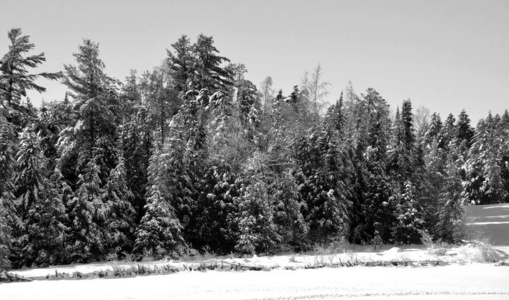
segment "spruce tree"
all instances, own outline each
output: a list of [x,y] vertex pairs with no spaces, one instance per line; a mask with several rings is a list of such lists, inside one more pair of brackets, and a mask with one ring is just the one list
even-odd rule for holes
[[507,200],[508,194],[504,186],[502,174],[501,160],[502,140],[497,135],[494,118],[490,113],[486,119],[479,122],[473,139],[473,143],[469,150],[466,165],[467,176],[465,183],[466,196],[470,202],[479,204],[502,203]]
[[106,217],[106,226],[109,235],[108,240],[108,247],[110,252],[118,255],[122,253],[129,253],[133,245],[135,222],[135,212],[131,204],[133,195],[127,184],[126,171],[123,156],[119,155],[120,159],[116,167],[111,171],[104,189],[104,193],[102,199],[106,207],[107,214]]
[[457,129],[457,143],[461,143],[466,140],[466,144],[470,147],[474,135],[474,131],[472,127],[470,125],[470,119],[465,110],[462,110],[458,118]]
[[64,240],[67,229],[65,225],[66,221],[65,211],[60,193],[54,183],[49,178],[52,171],[47,169],[47,164],[41,152],[40,145],[40,140],[32,130],[28,128],[23,131],[21,136],[20,145],[17,155],[17,170],[14,181],[16,202],[16,210],[21,222],[13,233],[14,242],[13,246],[16,250],[13,263],[16,268],[24,265],[29,266],[33,264],[40,265],[59,264],[62,260],[61,250],[64,246]]
[[[149,170],[148,168],[149,176],[145,213],[137,229],[135,242],[133,252],[158,257],[165,255],[179,256],[179,247],[184,244],[182,232],[183,228],[175,212],[173,198],[177,195],[173,195],[171,189],[175,189],[178,187],[169,186],[167,176],[168,169],[166,156],[161,151],[156,149],[150,160]],[[173,163],[178,163],[178,161],[173,161]]]
[[[437,212],[437,221],[435,231],[435,238],[439,239],[446,242],[455,243],[459,242],[463,236],[464,220],[465,211],[463,205],[464,200],[462,183],[454,153],[448,155],[445,173],[444,183],[440,190],[440,195]],[[454,147],[452,144],[450,147]]]
[[305,221],[301,210],[304,204],[301,200],[299,194],[295,177],[289,172],[276,177],[272,189],[269,185],[269,192],[273,190],[274,197],[273,201],[274,213],[274,222],[277,227],[277,232],[281,239],[281,244],[288,245],[297,250],[305,250],[308,246],[307,236],[309,231],[309,226]]
[[[424,140],[424,141],[428,146],[432,144],[435,138],[438,142],[439,140],[439,145],[441,145],[441,141],[442,139],[440,135],[442,130],[443,125],[439,114],[435,113],[433,113],[431,117],[431,120],[429,128],[425,135]],[[444,148],[443,145],[442,148]]]
[[96,159],[92,159],[87,164],[84,170],[84,173],[79,175],[78,187],[73,198],[67,204],[70,218],[72,222],[71,243],[70,247],[71,255],[71,260],[79,262],[87,262],[104,258],[108,251],[107,247],[109,242],[108,237],[108,231],[105,224],[108,211],[102,200],[102,196],[101,181],[99,177],[100,171]]
[[396,206],[396,216],[397,222],[393,230],[393,238],[395,242],[405,244],[418,243],[420,239],[419,230],[423,229],[424,222],[421,216],[421,208],[417,200],[416,195],[415,187],[410,181],[406,181],[400,198],[396,200],[398,204]]
[[[273,250],[280,240],[274,221],[274,212],[271,203],[270,197],[267,191],[267,186],[263,179],[263,175],[259,173],[249,177],[242,186],[241,191],[241,196],[233,199],[238,212],[234,215],[234,221],[238,227],[238,233],[235,250],[242,253],[251,254]],[[250,163],[258,163],[254,161]]]

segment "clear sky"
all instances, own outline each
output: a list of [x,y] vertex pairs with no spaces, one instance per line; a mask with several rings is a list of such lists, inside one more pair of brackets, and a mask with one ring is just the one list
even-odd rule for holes
[[[323,69],[325,80],[329,82],[330,101],[335,100],[350,80],[358,94],[370,87],[375,88],[394,107],[410,97],[415,108],[423,105],[445,117],[451,111],[456,117],[463,107],[475,122],[489,112],[502,113],[509,105],[509,0],[461,0],[415,1],[406,0],[316,1],[285,0],[257,1],[224,0],[204,1],[61,0],[8,0],[1,3],[0,32],[0,54],[6,53],[8,45],[7,33],[10,28],[21,27],[36,46],[36,52],[45,52],[48,61],[37,71],[63,71],[63,64],[75,64],[72,56],[84,37],[100,43],[101,56],[106,65],[106,74],[123,80],[131,68],[141,72],[160,64],[171,44],[184,34],[194,40],[198,34],[212,35],[220,52],[235,63],[244,63],[249,71],[247,77],[257,85],[267,76],[272,76],[275,87],[289,94],[294,84],[300,83],[305,71],[311,71],[319,62]],[[64,97],[66,87],[40,79],[40,84],[47,87],[47,93],[29,95],[35,104]]]

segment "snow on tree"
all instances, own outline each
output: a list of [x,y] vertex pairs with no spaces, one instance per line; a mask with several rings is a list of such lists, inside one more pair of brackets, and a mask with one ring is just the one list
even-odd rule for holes
[[136,232],[136,237],[133,252],[160,257],[164,255],[178,255],[178,246],[184,244],[182,233],[183,228],[175,212],[173,199],[176,195],[172,194],[172,190],[178,187],[168,186],[167,171],[171,171],[169,163],[179,163],[175,160],[169,161],[167,156],[160,150],[156,150],[150,159],[149,172],[149,177],[145,213]]
[[70,248],[72,261],[86,262],[102,258],[107,254],[108,236],[108,232],[105,225],[107,214],[107,208],[102,200],[102,195],[101,182],[99,175],[100,171],[95,159],[91,159],[87,164],[84,170],[84,174],[79,175],[78,188],[73,199],[68,202],[69,217],[72,223],[71,241]]
[[415,188],[410,181],[406,181],[400,197],[394,201],[396,201],[396,217],[397,221],[396,225],[393,229],[393,238],[395,242],[405,244],[418,243],[420,239],[419,230],[423,229],[424,222],[421,216],[421,208],[416,198]]
[[21,135],[20,146],[17,155],[17,171],[14,177],[16,211],[20,220],[20,226],[16,226],[13,232],[13,254],[12,261],[15,267],[37,265],[48,265],[62,262],[60,249],[64,247],[65,237],[67,229],[65,225],[66,219],[65,210],[60,193],[50,177],[52,171],[47,169],[47,163],[40,150],[40,139],[31,129],[26,128]]
[[247,175],[241,185],[240,196],[233,199],[236,211],[233,216],[233,221],[238,225],[237,239],[235,248],[238,252],[251,254],[273,250],[280,241],[281,237],[278,235],[276,226],[274,223],[274,209],[270,206],[272,197],[268,193],[267,184],[264,180],[264,157],[255,152],[254,158],[250,159],[247,166]]
[[123,156],[119,155],[120,159],[116,167],[111,171],[104,189],[102,199],[106,208],[106,227],[108,231],[108,245],[109,251],[118,255],[122,253],[129,253],[133,245],[135,221],[135,212],[131,204],[133,195],[127,186],[127,182],[126,173]]
[[437,220],[434,237],[440,240],[452,243],[459,242],[463,236],[464,220],[465,213],[463,205],[464,203],[464,196],[462,183],[454,153],[448,155],[446,168],[444,182],[440,191],[440,195],[438,203]]

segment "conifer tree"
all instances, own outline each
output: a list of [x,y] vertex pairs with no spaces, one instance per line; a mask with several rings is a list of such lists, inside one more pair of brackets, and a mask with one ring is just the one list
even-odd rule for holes
[[11,229],[8,225],[6,214],[6,209],[3,204],[4,197],[0,197],[0,272],[5,270],[9,270],[11,266],[11,263],[9,259],[11,246]]
[[111,171],[104,189],[104,193],[102,198],[107,210],[106,221],[106,226],[109,235],[108,240],[108,247],[110,251],[118,255],[122,252],[129,253],[132,248],[134,236],[135,220],[135,212],[131,204],[133,195],[127,184],[126,171],[123,156],[119,155],[119,162],[115,168]]
[[61,250],[64,246],[64,241],[67,229],[65,225],[66,219],[64,208],[60,194],[53,182],[49,180],[50,174],[40,148],[40,140],[31,129],[26,128],[21,135],[20,146],[17,155],[17,170],[14,181],[16,202],[16,210],[21,222],[13,233],[14,241],[13,246],[16,250],[13,256],[13,263],[17,268],[24,265],[29,266],[33,264],[40,265],[56,264],[62,261]]
[[[432,144],[434,139],[436,139],[439,143],[439,145],[441,145],[441,141],[442,139],[440,135],[442,130],[443,125],[439,114],[435,113],[433,113],[431,117],[431,120],[429,128],[425,135],[424,141],[428,146]],[[442,148],[444,148],[443,145]]]
[[198,196],[192,210],[192,217],[186,229],[188,234],[187,237],[195,249],[211,251],[218,253],[230,253],[234,251],[234,247],[236,240],[236,233],[235,224],[231,223],[235,209],[233,202],[233,198],[239,196],[235,184],[236,174],[232,173],[232,168],[226,159],[214,158],[207,163],[206,168],[201,181],[196,186]]
[[273,250],[280,241],[281,237],[277,234],[277,230],[274,221],[274,212],[271,206],[271,200],[267,190],[267,184],[263,181],[265,165],[262,157],[255,153],[255,155],[248,164],[248,173],[253,173],[245,177],[246,179],[242,184],[240,191],[240,197],[233,198],[234,204],[237,210],[233,221],[237,224],[238,234],[235,249],[241,253],[254,254],[258,252]]
[[193,70],[190,81],[195,90],[200,90],[204,88],[208,89],[210,92],[215,91],[224,91],[228,90],[228,87],[232,85],[232,78],[233,74],[228,70],[220,65],[223,63],[231,61],[229,59],[218,55],[219,53],[218,49],[214,46],[214,42],[213,37],[200,34],[192,47],[192,52],[195,59],[193,62]]
[[7,107],[19,111],[25,111],[20,105],[21,98],[26,95],[27,90],[35,90],[39,92],[45,92],[45,88],[35,83],[35,80],[40,77],[51,80],[56,80],[62,77],[61,73],[49,73],[29,74],[29,68],[34,68],[43,63],[46,59],[44,53],[34,55],[26,56],[30,51],[34,49],[35,45],[30,42],[29,36],[23,35],[20,28],[13,28],[8,33],[8,37],[10,41],[9,51],[3,57],[0,62],[0,97],[7,101]]
[[396,215],[397,221],[396,225],[393,229],[393,237],[394,241],[404,244],[418,243],[420,239],[419,229],[420,231],[423,227],[424,223],[421,216],[421,208],[416,198],[415,188],[410,181],[406,181],[400,198],[396,207]]
[[473,129],[470,125],[470,119],[465,110],[462,110],[458,118],[457,129],[457,143],[461,143],[466,140],[466,144],[470,147],[474,135],[474,131]]
[[305,250],[308,246],[307,236],[309,231],[309,226],[305,221],[301,210],[303,205],[298,192],[298,188],[295,177],[289,172],[276,177],[275,182],[272,188],[269,185],[269,191],[274,190],[274,200],[273,204],[274,210],[274,222],[277,227],[277,232],[281,239],[281,243],[284,245],[288,245],[297,250]]
[[[148,168],[149,176],[145,213],[137,229],[135,242],[133,252],[137,253],[141,253],[158,257],[165,255],[179,255],[179,247],[184,244],[183,236],[182,232],[183,228],[175,212],[174,206],[175,202],[174,195],[172,190],[178,187],[169,186],[167,177],[169,169],[167,157],[161,150],[156,149],[150,160],[149,170]],[[174,164],[179,162],[174,160]]]
[[70,218],[72,222],[71,243],[70,248],[72,261],[87,262],[103,258],[107,252],[108,240],[108,232],[105,224],[107,213],[107,208],[102,201],[102,197],[101,181],[99,177],[100,170],[94,158],[87,163],[83,174],[79,174],[78,187],[73,198],[67,204]]
[[119,122],[117,111],[118,105],[116,92],[115,81],[104,73],[104,64],[99,57],[99,45],[89,40],[84,40],[75,56],[78,66],[65,65],[65,72],[64,83],[73,92],[68,94],[74,98],[73,104],[77,114],[77,119],[75,125],[62,130],[59,145],[61,153],[59,163],[59,167],[65,175],[67,168],[75,168],[75,173],[81,174],[86,165],[93,159],[97,160],[101,180],[105,180],[116,161],[116,145],[117,137],[116,126]]
[[[459,242],[463,234],[462,230],[465,226],[464,221],[465,212],[463,206],[464,199],[463,196],[463,189],[460,175],[458,171],[458,168],[454,153],[449,153],[447,160],[447,164],[445,174],[444,183],[440,190],[440,195],[437,212],[437,221],[435,231],[435,238],[452,243]],[[451,145],[452,149],[455,146]]]
[[155,129],[154,115],[151,111],[151,102],[142,102],[143,92],[135,73],[131,72],[130,76],[126,79],[127,83],[123,88],[121,98],[124,106],[124,110],[121,139],[123,157],[126,176],[126,181],[127,187],[132,193],[131,203],[136,213],[134,221],[138,224],[144,214],[143,210],[146,203],[145,196],[147,189],[148,176],[147,171],[154,141],[154,127]]
[[194,58],[192,54],[192,46],[189,39],[186,35],[183,35],[173,44],[170,46],[173,48],[174,52],[167,50],[167,54],[168,56],[167,61],[172,77],[175,81],[175,88],[179,93],[181,92],[186,93],[190,88],[188,86],[191,77],[194,71]]
[[447,148],[450,142],[451,141],[456,138],[457,134],[458,135],[457,131],[456,120],[452,114],[449,114],[446,120],[445,121],[444,125],[440,134],[442,139],[440,142],[441,142],[440,146],[441,146],[445,149]]
[[469,150],[468,157],[466,164],[467,180],[465,180],[465,188],[467,197],[469,201],[479,204],[500,203],[506,201],[508,194],[504,187],[502,175],[502,169],[500,165],[501,159],[502,140],[497,136],[495,126],[495,121],[490,112],[486,119],[479,122],[474,137],[472,146]]

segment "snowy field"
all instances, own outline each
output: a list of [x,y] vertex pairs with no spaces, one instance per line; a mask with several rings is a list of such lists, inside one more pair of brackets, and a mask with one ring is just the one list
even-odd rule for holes
[[471,206],[467,207],[467,214],[471,226],[477,226],[483,230],[490,239],[492,244],[498,246],[509,246],[509,203],[504,204]]
[[[239,264],[249,266],[259,266],[273,271],[186,271],[191,266],[196,266],[204,260],[143,262],[149,267],[168,265],[184,271],[174,274],[105,279],[67,280],[36,280],[31,282],[0,284],[0,299],[38,299],[66,300],[71,299],[220,299],[334,299],[340,297],[353,297],[357,299],[387,299],[395,297],[401,299],[509,299],[509,266],[496,266],[492,263],[482,264],[473,262],[469,247],[448,248],[446,252],[438,255],[429,252],[422,246],[395,248],[386,246],[380,251],[375,251],[370,247],[359,247],[338,253],[311,253],[299,255],[280,255],[268,257],[233,258],[229,257],[214,257],[206,262]],[[468,207],[472,226],[479,226],[490,237],[499,258],[509,263],[509,204]],[[111,270],[115,267],[133,265],[128,263],[117,263],[105,262],[82,265],[59,266],[48,268],[20,270],[12,272],[25,277],[36,277],[72,272],[90,273],[101,270]],[[446,262],[447,266],[401,267],[353,267],[310,269],[303,268],[323,263],[336,263],[355,260],[362,261],[407,261],[422,262],[436,260]]]
[[55,300],[80,299],[86,300],[97,299],[113,300],[118,299],[256,299],[333,299],[339,297],[349,297],[375,299],[391,296],[402,296],[398,299],[424,299],[509,299],[509,267],[496,267],[492,265],[471,264],[467,265],[454,265],[443,267],[377,267],[371,268],[363,267],[305,270],[292,271],[288,270],[232,272],[184,272],[168,275],[115,279],[70,280],[4,284],[0,286],[0,299],[16,300],[21,299]]

